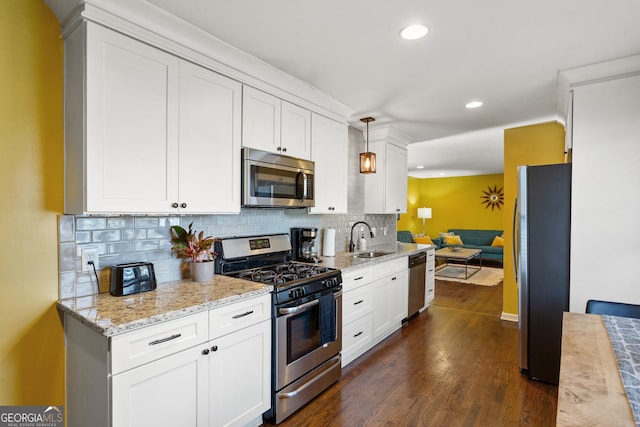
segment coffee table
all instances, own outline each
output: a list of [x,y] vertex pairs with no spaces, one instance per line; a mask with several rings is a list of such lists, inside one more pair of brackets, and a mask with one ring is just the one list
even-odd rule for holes
[[[460,248],[454,251],[448,248],[443,248],[435,251],[435,257],[438,259],[442,259],[446,262],[440,269],[435,271],[435,276],[459,278],[456,276],[439,273],[438,275],[438,271],[441,271],[449,265],[462,265],[464,262],[465,272],[465,280],[477,273],[482,267],[482,259],[480,255],[482,251],[479,249],[474,249]],[[470,267],[468,264],[470,260],[475,258],[479,258],[480,262],[479,267]],[[450,261],[456,261],[451,263]]]

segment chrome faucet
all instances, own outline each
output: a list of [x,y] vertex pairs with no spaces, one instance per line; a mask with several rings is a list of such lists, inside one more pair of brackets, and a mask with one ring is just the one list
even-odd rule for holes
[[355,245],[353,239],[353,231],[357,224],[363,224],[369,229],[370,237],[373,238],[375,237],[374,233],[371,230],[371,226],[370,228],[369,224],[364,221],[360,221],[356,222],[352,225],[350,235],[349,252],[355,252]]

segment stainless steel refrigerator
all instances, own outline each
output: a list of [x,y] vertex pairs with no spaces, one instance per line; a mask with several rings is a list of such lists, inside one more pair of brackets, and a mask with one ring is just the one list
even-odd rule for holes
[[518,171],[518,194],[515,205],[514,216],[514,260],[519,299],[519,341],[520,369],[530,377],[554,384],[558,384],[560,364],[562,322],[563,312],[569,309],[571,191],[571,163],[539,166],[519,166]]

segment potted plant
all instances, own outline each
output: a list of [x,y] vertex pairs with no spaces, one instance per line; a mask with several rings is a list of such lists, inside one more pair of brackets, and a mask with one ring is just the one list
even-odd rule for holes
[[193,229],[193,222],[189,224],[187,231],[181,226],[176,225],[171,227],[172,237],[172,249],[176,254],[177,258],[190,259],[191,278],[197,282],[205,282],[211,280],[214,272],[214,260],[217,255],[213,247],[214,243],[219,239],[209,236],[205,237],[203,231],[198,232]]

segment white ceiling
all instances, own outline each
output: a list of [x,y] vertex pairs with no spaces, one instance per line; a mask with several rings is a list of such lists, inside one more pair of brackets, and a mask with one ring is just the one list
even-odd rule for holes
[[[489,0],[430,0],[279,0],[275,1],[237,0],[148,0],[154,4],[190,22],[222,40],[247,52],[327,93],[355,111],[349,122],[361,128],[360,118],[371,115],[377,120],[373,125],[387,124],[411,136],[415,142],[409,146],[409,174],[422,177],[455,176],[502,172],[502,129],[556,119],[556,85],[557,71],[640,53],[640,0]],[[428,36],[416,41],[403,40],[397,35],[400,29],[412,23],[422,23],[429,28]],[[464,104],[473,99],[483,100],[485,106],[474,110],[465,109]],[[418,164],[426,166],[422,171],[415,171]]]

